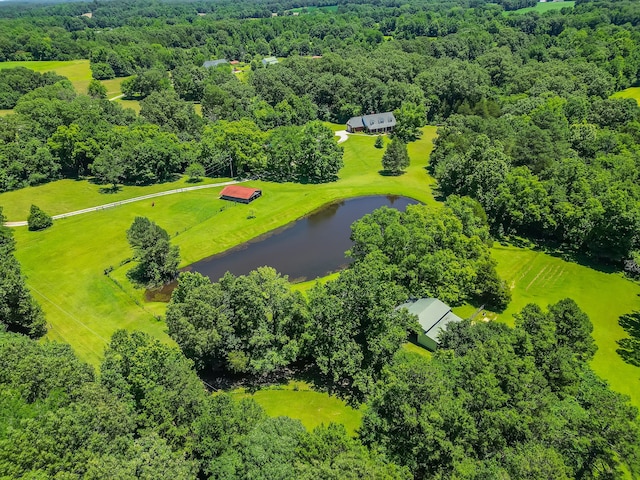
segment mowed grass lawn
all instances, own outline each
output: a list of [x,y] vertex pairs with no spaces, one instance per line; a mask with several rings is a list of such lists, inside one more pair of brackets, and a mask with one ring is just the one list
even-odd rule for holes
[[[233,204],[218,199],[220,187],[157,198],[153,201],[144,201],[56,221],[52,228],[41,232],[30,232],[25,228],[14,229],[17,242],[16,256],[21,263],[28,285],[45,311],[50,328],[46,337],[70,343],[81,358],[94,364],[100,361],[106,343],[115,329],[124,328],[146,331],[169,343],[164,324],[154,316],[164,311],[164,304],[144,304],[142,290],[133,290],[124,280],[122,289],[102,273],[107,267],[114,266],[113,278],[123,279],[127,267],[119,264],[131,255],[125,233],[136,216],[147,216],[167,230],[181,249],[183,266],[241,243],[297,219],[333,200],[371,194],[398,194],[412,197],[423,202],[435,204],[430,188],[433,182],[424,169],[435,135],[435,127],[425,127],[423,138],[409,147],[413,162],[404,176],[386,177],[379,174],[382,150],[374,148],[375,137],[355,136],[345,142],[345,166],[340,173],[340,181],[319,185],[306,185],[291,183],[250,182],[246,185],[262,188],[265,196],[250,205]],[[66,181],[0,195],[0,202],[12,218],[24,219],[25,208],[34,202],[51,214],[88,207],[116,200],[112,194],[99,194],[99,188],[87,182],[70,182]],[[65,188],[75,188],[81,190],[86,187],[85,193],[76,196]],[[127,191],[123,197],[131,197],[146,193]],[[174,184],[166,185],[158,190],[175,188]]]
[[592,368],[602,377],[608,380],[613,389],[630,396],[635,405],[640,406],[640,369],[624,362],[616,352],[617,346],[616,341],[627,336],[618,323],[619,316],[640,310],[640,285],[626,279],[618,273],[607,273],[583,266],[542,252],[508,246],[496,245],[491,252],[498,263],[498,272],[508,282],[512,289],[513,298],[507,310],[498,316],[499,320],[514,325],[513,314],[519,312],[527,303],[536,303],[544,308],[548,305],[567,297],[573,298],[581,308],[589,315],[594,326],[593,335],[598,346],[598,350],[592,363]]
[[286,386],[263,389],[250,393],[243,389],[236,390],[231,393],[237,398],[252,398],[263,408],[268,415],[273,417],[286,416],[299,420],[309,431],[323,424],[338,423],[343,425],[349,435],[354,436],[356,431],[360,427],[363,413],[362,409],[354,409],[338,398],[330,395],[312,390],[309,385],[302,382],[292,382]]

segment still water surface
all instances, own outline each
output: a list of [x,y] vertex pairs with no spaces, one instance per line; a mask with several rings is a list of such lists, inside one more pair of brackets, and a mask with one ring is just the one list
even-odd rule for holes
[[352,245],[350,238],[350,227],[353,222],[383,205],[402,210],[408,205],[420,203],[408,197],[390,196],[372,196],[352,198],[328,205],[300,220],[224,252],[192,264],[187,270],[198,272],[209,277],[212,281],[216,281],[228,271],[236,275],[244,275],[257,268],[266,265],[274,267],[278,272],[289,276],[290,281],[295,282],[321,277],[346,267],[350,261],[344,254]]

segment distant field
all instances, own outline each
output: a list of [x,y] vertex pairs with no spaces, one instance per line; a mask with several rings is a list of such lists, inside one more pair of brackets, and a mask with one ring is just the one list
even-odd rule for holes
[[536,6],[532,7],[528,7],[512,11],[504,12],[507,15],[525,13],[532,11],[535,11],[539,13],[542,13],[553,10],[558,10],[567,7],[571,7],[571,8],[575,6],[575,1],[561,1],[557,2],[539,2]]
[[602,377],[608,380],[613,389],[630,396],[635,405],[640,406],[640,369],[624,362],[616,352],[617,346],[616,341],[627,336],[618,323],[619,316],[640,310],[640,285],[624,278],[621,274],[603,272],[574,263],[565,261],[555,256],[532,250],[497,245],[491,252],[498,263],[498,272],[512,287],[513,300],[506,311],[498,316],[500,320],[513,325],[513,314],[518,312],[528,303],[536,303],[543,307],[567,297],[573,298],[590,317],[594,327],[593,335],[598,346],[598,350],[592,363],[594,370]]
[[302,7],[294,8],[287,11],[291,12],[304,13],[302,12],[310,13],[317,10],[322,11],[334,13],[338,11],[338,5],[334,5],[330,6],[319,6],[321,7],[315,6]]
[[72,83],[78,93],[86,93],[89,84],[91,80],[91,71],[89,65],[89,60],[73,60],[71,61],[22,61],[0,62],[0,69],[14,68],[20,66],[36,71],[41,72],[54,71],[58,74],[67,77]]
[[265,411],[271,417],[286,416],[300,420],[309,431],[322,424],[337,423],[344,425],[349,435],[353,436],[361,424],[363,411],[354,409],[338,398],[327,394],[311,390],[310,386],[302,382],[292,382],[288,385],[283,387],[276,387],[259,390],[254,393],[249,393],[242,389],[231,392],[237,398],[253,398]]
[[612,98],[632,98],[636,100],[640,105],[640,87],[630,87],[626,89],[618,92],[612,95]]

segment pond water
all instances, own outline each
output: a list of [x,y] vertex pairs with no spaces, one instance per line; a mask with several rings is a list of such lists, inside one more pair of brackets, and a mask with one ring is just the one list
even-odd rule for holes
[[345,200],[330,204],[300,220],[224,252],[192,264],[186,269],[208,276],[212,281],[216,281],[228,271],[236,275],[244,275],[261,266],[267,265],[288,276],[290,281],[297,282],[321,277],[346,267],[351,261],[344,254],[352,245],[350,238],[350,226],[356,220],[382,206],[388,206],[403,211],[408,205],[420,203],[415,200],[405,197],[387,195],[360,197]]

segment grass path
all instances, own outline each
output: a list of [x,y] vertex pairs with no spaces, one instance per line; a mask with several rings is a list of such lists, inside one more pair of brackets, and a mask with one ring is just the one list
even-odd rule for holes
[[[188,182],[188,178],[184,176],[174,181],[145,186],[125,185],[115,192],[107,189],[103,186],[90,181],[67,179],[36,186],[8,192],[0,194],[0,204],[3,208],[3,212],[8,221],[13,222],[24,220],[28,216],[31,204],[35,203],[50,215],[57,215],[98,205],[107,204],[164,191],[187,188],[194,185]],[[214,179],[206,178],[198,185],[205,185],[233,180],[229,178],[218,178]]]
[[[410,146],[412,163],[404,176],[384,177],[379,174],[383,150],[374,148],[375,137],[351,137],[345,144],[345,165],[337,182],[319,185],[303,185],[295,183],[250,182],[250,186],[262,188],[264,196],[250,205],[231,204],[218,199],[220,187],[186,192],[156,199],[154,208],[150,201],[131,203],[56,221],[51,229],[31,233],[24,227],[16,228],[17,256],[27,277],[27,283],[45,311],[50,328],[46,338],[61,340],[71,344],[81,358],[94,364],[99,363],[106,340],[118,328],[144,330],[171,344],[163,323],[155,317],[164,313],[165,304],[143,302],[143,291],[133,289],[124,279],[128,266],[120,266],[131,255],[124,233],[137,215],[147,216],[167,230],[181,249],[183,266],[236,245],[288,223],[333,200],[371,194],[402,194],[427,203],[435,204],[430,188],[433,182],[424,169],[435,135],[435,127],[427,127],[423,138]],[[4,206],[9,220],[23,220],[32,201],[52,215],[104,203],[98,186],[85,181],[66,180],[0,195],[0,205]],[[127,187],[115,195],[127,198],[168,189],[166,184],[152,187]],[[109,267],[115,267],[112,276],[121,286],[102,273]]]

